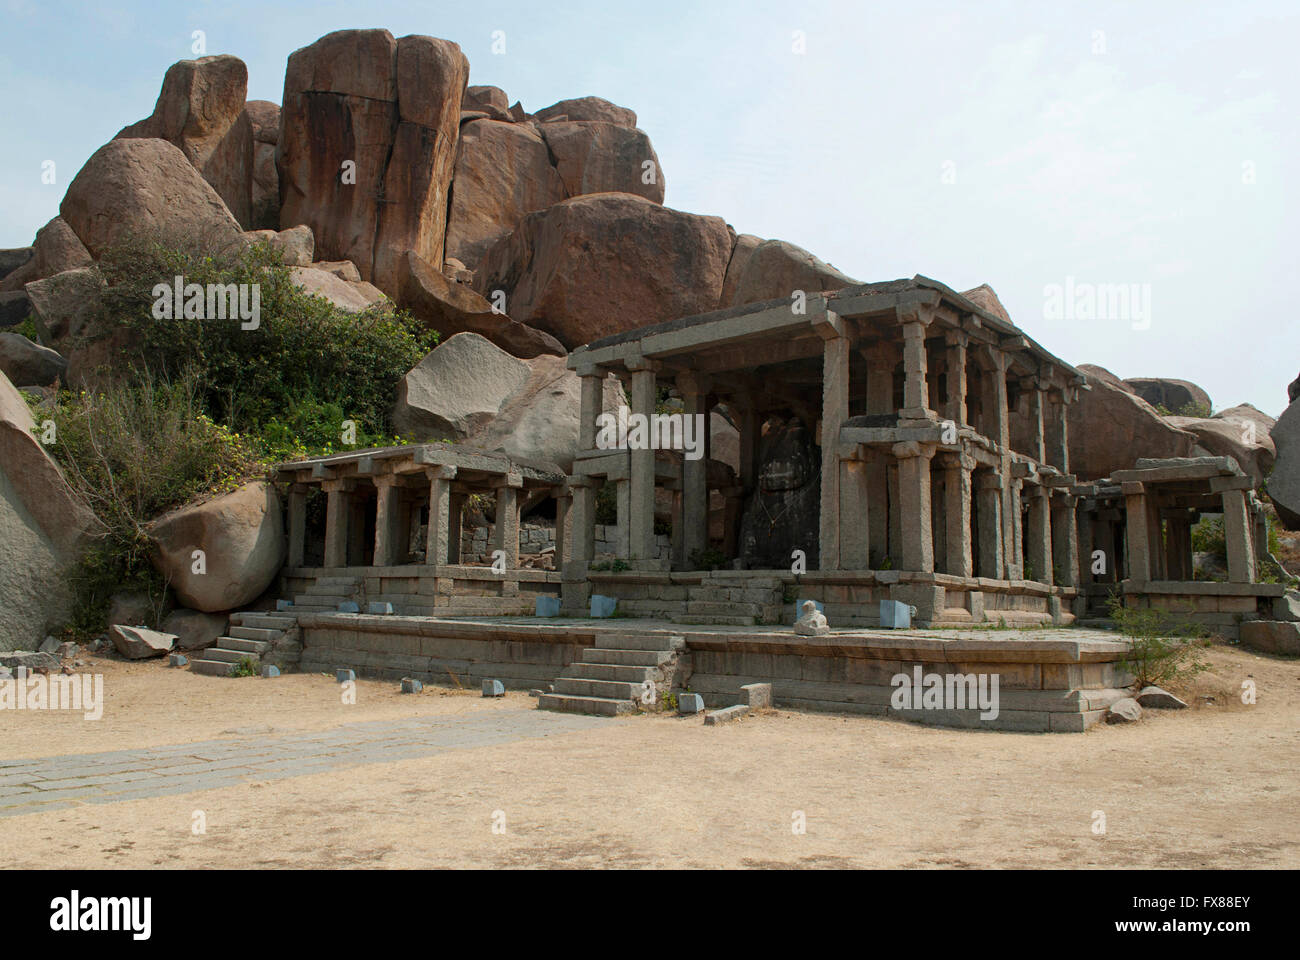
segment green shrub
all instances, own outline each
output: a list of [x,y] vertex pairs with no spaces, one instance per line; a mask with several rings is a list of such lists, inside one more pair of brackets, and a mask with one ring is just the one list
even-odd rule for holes
[[1109,613],[1120,632],[1131,641],[1130,649],[1118,665],[1134,675],[1138,688],[1150,685],[1163,686],[1175,681],[1186,681],[1209,668],[1198,655],[1200,650],[1209,645],[1204,628],[1198,624],[1178,619],[1175,615],[1155,608],[1131,608],[1124,606],[1123,599],[1113,595],[1108,601]]
[[164,585],[149,561],[150,542],[144,530],[150,520],[195,498],[228,492],[247,479],[266,473],[250,442],[204,415],[198,400],[195,376],[188,374],[173,383],[157,382],[146,372],[137,383],[119,385],[107,392],[59,392],[52,413],[57,439],[46,448],[60,466],[72,489],[84,500],[107,529],[105,535],[91,547],[70,575],[76,597],[72,632],[81,638],[102,631],[111,594],[124,590],[140,589],[150,593],[155,610],[161,610]]
[[1205,553],[1225,563],[1227,557],[1225,536],[1222,516],[1216,515],[1203,515],[1197,523],[1191,529],[1192,548],[1194,552]]
[[230,676],[235,677],[256,677],[260,675],[260,672],[257,661],[250,657],[241,657],[232,669]]

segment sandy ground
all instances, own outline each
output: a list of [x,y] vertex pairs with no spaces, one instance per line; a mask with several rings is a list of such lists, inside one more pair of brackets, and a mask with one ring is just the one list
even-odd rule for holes
[[[1139,725],[1099,727],[1085,734],[1025,734],[948,730],[881,718],[771,711],[723,727],[705,727],[698,718],[650,715],[608,720],[596,729],[307,776],[174,796],[74,808],[0,819],[0,863],[11,868],[86,867],[1130,867],[1300,867],[1300,663],[1219,646],[1208,653],[1213,669],[1183,693],[1195,703],[1190,711],[1148,712]],[[3,713],[2,758],[99,751],[273,732],[317,730],[357,721],[532,707],[524,693],[485,701],[474,692],[429,688],[420,696],[399,696],[391,683],[360,681],[357,705],[344,706],[332,678],[300,674],[271,681],[204,678],[158,665],[94,660],[90,668],[104,673],[108,704],[101,722],[50,712]],[[1249,678],[1258,686],[1258,704],[1240,703],[1240,683]],[[206,815],[207,833],[194,836],[190,818],[197,809]]]

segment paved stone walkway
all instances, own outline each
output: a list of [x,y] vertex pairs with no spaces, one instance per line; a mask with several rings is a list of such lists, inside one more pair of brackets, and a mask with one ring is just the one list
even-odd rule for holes
[[55,810],[81,803],[106,803],[233,786],[252,780],[274,780],[356,766],[429,756],[455,749],[473,748],[585,729],[609,722],[603,718],[527,709],[511,709],[465,717],[448,716],[354,723],[324,731],[232,738],[153,748],[0,761],[0,817]]

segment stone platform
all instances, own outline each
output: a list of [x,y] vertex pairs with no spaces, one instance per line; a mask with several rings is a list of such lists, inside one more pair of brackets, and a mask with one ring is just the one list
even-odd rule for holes
[[[771,682],[777,707],[886,715],[895,713],[919,722],[986,729],[1077,733],[1100,721],[1111,702],[1129,693],[1121,689],[1129,680],[1118,664],[1128,646],[1108,631],[1081,628],[1005,629],[835,630],[827,637],[800,637],[784,626],[688,626],[655,619],[547,619],[531,617],[405,617],[318,612],[297,614],[303,642],[301,669],[329,671],[342,667],[389,679],[405,677],[475,687],[484,679],[496,679],[515,689],[552,684],[588,647],[609,646],[611,636],[623,640],[684,637],[677,687],[700,693],[710,708],[737,703],[742,684]],[[894,677],[913,677],[918,666],[922,675],[997,677],[998,716],[983,718],[975,708],[893,709]]]

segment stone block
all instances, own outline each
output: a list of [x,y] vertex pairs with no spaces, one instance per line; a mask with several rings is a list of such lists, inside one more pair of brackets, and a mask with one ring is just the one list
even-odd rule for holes
[[916,608],[910,605],[893,600],[881,600],[879,608],[879,617],[881,629],[908,629],[911,625],[911,618],[916,612]]
[[263,664],[261,672],[261,676],[264,678],[273,678],[281,676],[281,672],[278,666],[271,664]]
[[772,707],[772,687],[770,683],[753,683],[741,686],[741,702],[752,709],[763,709]]
[[391,603],[385,602],[369,602],[367,606],[367,613],[371,615],[393,615],[395,611]]
[[168,658],[168,663],[169,667],[185,667],[189,662],[187,657],[181,654],[170,654]]
[[423,686],[420,680],[408,677],[401,679],[400,691],[404,694],[417,694],[422,692]]
[[797,621],[801,615],[805,601],[812,602],[818,613],[825,615],[825,610],[824,603],[806,596],[800,596],[793,606],[794,616],[792,623]]
[[1300,655],[1300,623],[1285,621],[1252,620],[1243,622],[1240,627],[1240,642],[1245,646],[1258,650],[1272,653],[1290,655]]
[[549,618],[558,617],[561,612],[561,597],[553,595],[542,594],[535,597],[535,616]]
[[1136,700],[1130,697],[1126,697],[1111,704],[1106,716],[1107,723],[1128,723],[1135,722],[1141,718],[1142,708]]
[[354,682],[356,678],[355,672],[350,669],[340,668],[336,670],[336,682],[341,683],[350,682]]
[[290,611],[293,610],[293,602],[281,599],[277,599],[276,604],[276,612]]
[[684,715],[692,715],[700,713],[704,710],[704,702],[702,697],[696,693],[683,693],[678,695],[678,712]]
[[482,685],[482,697],[503,697],[505,694],[505,690],[501,681],[493,679],[484,679]]
[[743,704],[739,704],[705,714],[704,721],[706,725],[717,725],[738,719],[748,713],[750,708]]
[[1188,705],[1179,698],[1156,686],[1147,686],[1140,691],[1136,698],[1137,702],[1144,708],[1167,709],[1185,709]]
[[337,607],[338,612],[345,613],[360,613],[360,606],[354,601],[343,601],[338,604]]
[[594,618],[607,618],[612,616],[617,607],[617,599],[612,597],[597,594],[593,594],[590,599],[590,615]]

